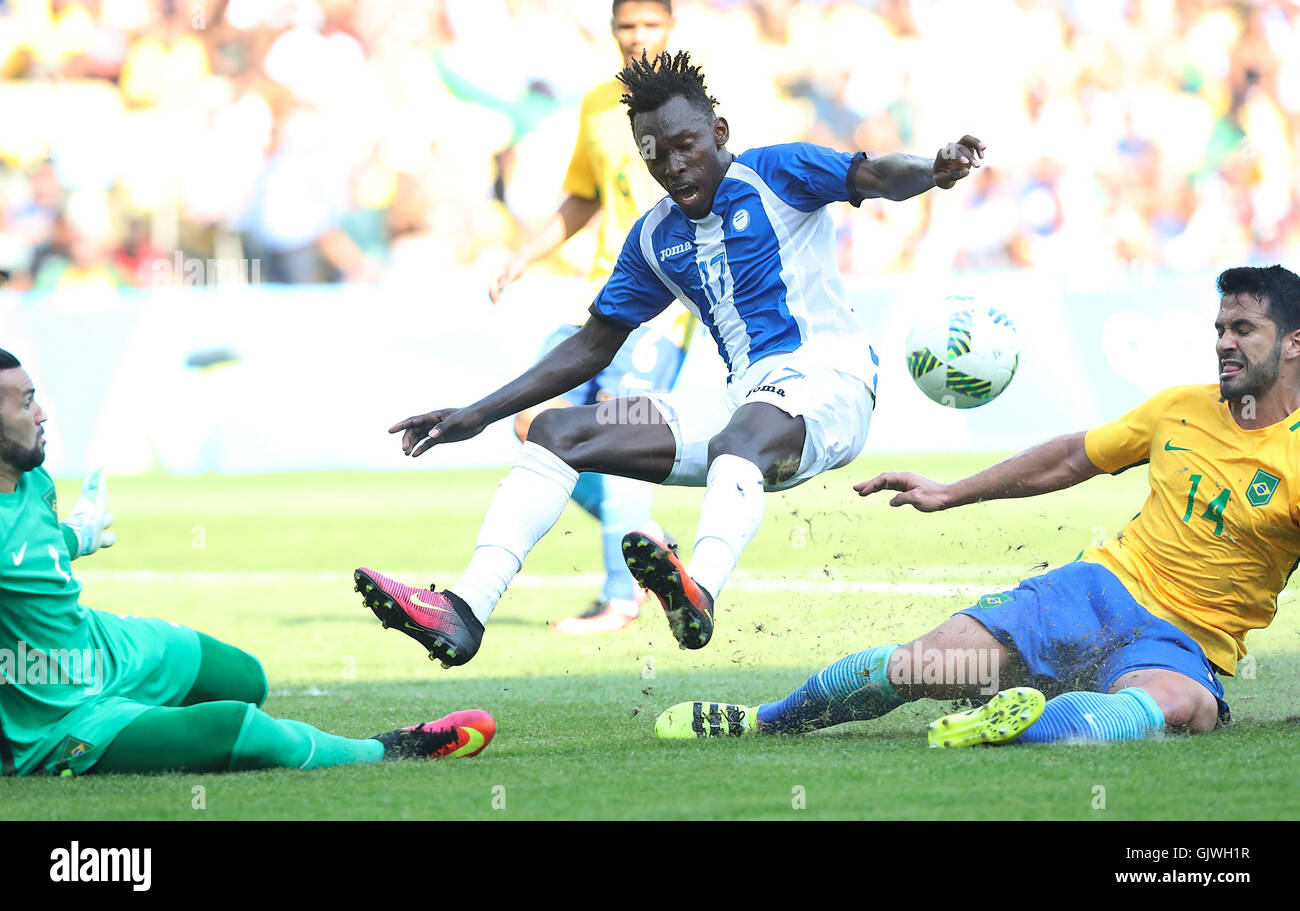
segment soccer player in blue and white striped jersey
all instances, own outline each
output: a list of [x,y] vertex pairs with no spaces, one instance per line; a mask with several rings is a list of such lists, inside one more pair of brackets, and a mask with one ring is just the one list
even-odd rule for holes
[[492,500],[466,574],[445,592],[411,588],[363,567],[355,577],[366,604],[383,622],[407,632],[447,666],[463,664],[477,652],[486,620],[532,548],[559,517],[581,471],[594,471],[663,483],[706,487],[689,568],[669,548],[637,531],[624,538],[624,556],[636,580],[658,596],[682,648],[703,648],[713,633],[713,603],[762,520],[764,491],[785,489],[852,461],[863,449],[874,403],[877,365],[864,325],[848,304],[836,262],[833,226],[825,206],[841,200],[856,206],[873,197],[902,201],[936,187],[948,189],[980,165],[985,145],[968,135],[931,158],[891,153],[874,159],[801,143],[730,153],[728,121],[716,114],[701,71],[683,53],[631,61],[621,74],[633,132],[646,166],[668,195],[635,224],[585,326],[522,376],[467,408],[437,410],[398,422],[404,452],[416,457],[434,445],[471,438],[489,424],[586,382],[604,368],[631,332],[679,299],[709,330],[730,373],[722,396],[691,388],[542,413],[533,423],[520,457]]

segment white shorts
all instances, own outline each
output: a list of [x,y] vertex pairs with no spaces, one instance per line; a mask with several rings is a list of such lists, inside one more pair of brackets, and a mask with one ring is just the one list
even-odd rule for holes
[[847,371],[838,370],[805,351],[771,356],[754,364],[727,385],[725,393],[708,393],[697,389],[647,393],[674,434],[676,449],[674,468],[663,483],[682,486],[705,486],[708,469],[708,448],[710,440],[726,427],[737,407],[756,402],[771,404],[793,417],[804,417],[806,434],[799,470],[790,478],[765,489],[780,490],[794,487],[821,473],[849,464],[864,448],[874,405],[874,383]]

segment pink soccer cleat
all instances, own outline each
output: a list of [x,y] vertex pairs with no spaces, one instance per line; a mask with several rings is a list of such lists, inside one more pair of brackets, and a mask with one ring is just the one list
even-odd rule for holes
[[486,711],[474,709],[454,712],[438,720],[376,735],[372,738],[384,744],[385,760],[414,759],[468,758],[480,754],[493,739],[496,730],[495,719]]
[[356,590],[362,594],[364,603],[380,620],[385,628],[396,628],[417,641],[428,650],[431,660],[440,660],[445,668],[466,664],[475,655],[481,643],[484,629],[465,601],[450,591],[436,593],[431,589],[409,587],[364,566],[354,572]]

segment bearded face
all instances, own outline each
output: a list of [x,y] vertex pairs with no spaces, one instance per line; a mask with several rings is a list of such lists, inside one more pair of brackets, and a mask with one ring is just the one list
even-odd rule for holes
[[1248,395],[1258,398],[1270,390],[1279,377],[1283,338],[1269,315],[1267,302],[1245,294],[1223,296],[1216,324],[1218,339],[1216,348],[1219,364],[1220,392],[1225,399],[1238,400]]
[[35,390],[25,371],[18,367],[0,371],[0,462],[19,475],[42,465],[45,458],[45,440],[43,426],[46,416],[41,407],[35,400]]

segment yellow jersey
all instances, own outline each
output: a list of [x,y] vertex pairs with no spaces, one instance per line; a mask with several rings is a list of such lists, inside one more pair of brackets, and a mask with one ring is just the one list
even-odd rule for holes
[[1230,675],[1245,652],[1245,632],[1267,626],[1276,614],[1277,598],[1300,559],[1300,409],[1279,423],[1259,429],[1241,429],[1216,385],[1178,386],[1158,394],[1114,422],[1092,429],[1084,436],[1087,455],[1096,466],[1112,474],[1148,462],[1150,494],[1141,510],[1114,539],[1084,551],[1080,558],[1106,566],[1147,610],[1180,628],[1198,642],[1215,665]]
[[[621,99],[627,90],[617,79],[612,79],[587,93],[581,102],[579,130],[573,154],[563,184],[563,190],[568,194],[601,201],[601,213],[596,227],[597,237],[595,257],[587,277],[593,296],[609,279],[626,238],[637,219],[667,194],[650,175],[633,136],[626,108]],[[651,323],[675,344],[684,348],[694,327],[692,315],[680,306],[671,306]],[[581,323],[587,318],[588,300],[575,321]]]
[[601,201],[601,214],[598,225],[596,255],[588,277],[596,288],[602,287],[610,276],[627,235],[636,220],[664,196],[665,192],[651,176],[640,156],[621,97],[627,90],[616,78],[592,89],[581,101],[579,130],[574,151],[563,184],[565,193]]

